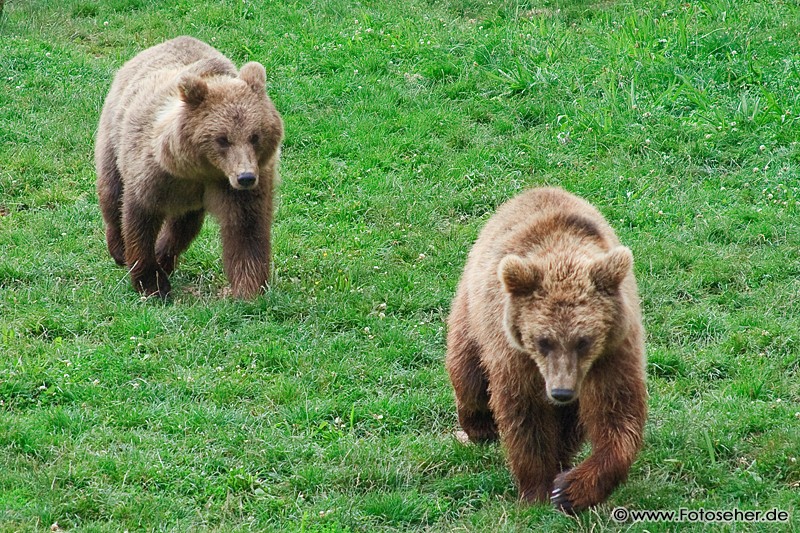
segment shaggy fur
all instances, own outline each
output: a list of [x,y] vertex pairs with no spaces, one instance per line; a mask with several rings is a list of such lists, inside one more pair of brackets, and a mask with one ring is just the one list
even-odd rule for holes
[[108,250],[118,264],[128,266],[134,288],[144,294],[166,297],[170,291],[168,276],[174,269],[178,259],[201,229],[206,210],[220,220],[224,268],[234,296],[254,297],[268,281],[270,262],[270,232],[273,213],[273,194],[283,130],[282,120],[265,91],[265,68],[257,62],[246,63],[238,72],[233,63],[209,45],[190,37],[179,37],[143,51],[124,65],[117,74],[105,102],[98,129],[95,155],[99,201],[105,222]]
[[[604,501],[619,483],[623,482],[642,443],[646,413],[645,360],[640,310],[630,251],[622,245],[600,213],[588,203],[556,187],[529,190],[502,206],[483,229],[469,256],[449,317],[447,367],[455,392],[459,422],[472,442],[487,442],[502,438],[510,467],[524,501],[551,501],[560,509],[572,513]],[[592,443],[592,455],[573,469],[571,462],[586,437]]]

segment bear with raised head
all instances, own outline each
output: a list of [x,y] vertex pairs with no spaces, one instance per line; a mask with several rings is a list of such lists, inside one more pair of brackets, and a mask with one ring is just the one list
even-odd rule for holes
[[[535,188],[505,203],[486,224],[470,253],[449,315],[446,365],[455,393],[459,423],[472,442],[502,441],[523,502],[551,502],[566,513],[576,512],[604,501],[625,478],[642,444],[647,408],[643,330],[631,251],[620,243],[613,230],[594,206],[560,188]],[[571,462],[587,437],[593,452],[574,468]]]
[[171,290],[168,278],[179,258],[200,231],[207,210],[220,221],[224,267],[234,297],[254,297],[268,283],[271,254],[270,234],[273,215],[273,195],[283,131],[282,119],[266,92],[266,72],[258,62],[248,62],[238,71],[232,62],[212,47],[192,37],[179,37],[140,52],[118,71],[104,104],[97,133],[95,155],[99,201],[106,227],[106,239],[110,254],[118,264],[128,267],[134,288],[146,296],[155,295],[165,298]]

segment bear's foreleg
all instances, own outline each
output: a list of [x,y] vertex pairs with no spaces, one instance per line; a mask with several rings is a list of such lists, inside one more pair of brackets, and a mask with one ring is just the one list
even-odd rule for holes
[[491,403],[506,451],[510,470],[518,485],[521,500],[527,502],[547,502],[550,496],[553,481],[559,470],[557,455],[559,431],[559,423],[552,407],[546,404],[543,398],[539,400],[510,387],[492,389]]
[[574,469],[559,474],[555,481],[551,502],[566,513],[576,512],[605,501],[615,488],[627,478],[628,472],[642,443],[646,414],[646,389],[641,364],[637,362],[628,365],[598,361],[584,382],[580,400],[580,418],[592,445],[592,454]]
[[166,271],[158,265],[155,253],[155,242],[163,221],[163,216],[138,206],[132,201],[126,201],[123,206],[122,228],[125,245],[125,261],[130,273],[132,284],[136,290],[146,296],[157,295],[163,299],[167,297],[171,289]]
[[157,263],[168,275],[172,273],[176,267],[178,258],[188,247],[201,230],[205,214],[204,209],[187,213],[178,217],[171,217],[167,219],[157,239],[156,248]]
[[480,361],[480,346],[468,336],[465,325],[465,318],[463,298],[458,300],[449,320],[448,345],[446,360],[446,367],[455,392],[457,412],[459,423],[471,442],[492,442],[498,439],[497,427],[489,405],[488,379]]
[[570,468],[574,457],[580,449],[584,441],[584,432],[579,420],[579,405],[577,401],[567,405],[555,407],[555,413],[558,420],[560,429],[557,447],[557,458],[559,471],[564,471]]
[[231,211],[220,216],[224,271],[231,285],[231,296],[242,298],[251,298],[257,296],[268,283],[270,271],[271,247],[270,239],[271,213],[267,205],[259,206],[253,203],[230,208]]

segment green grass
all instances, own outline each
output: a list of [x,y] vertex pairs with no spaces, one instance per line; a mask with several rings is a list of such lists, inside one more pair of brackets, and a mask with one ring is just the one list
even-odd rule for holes
[[[173,530],[352,532],[375,531],[676,530],[669,523],[614,524],[610,509],[786,509],[792,516],[788,531],[800,529],[800,375],[800,9],[794,1],[644,2],[420,0],[396,3],[350,0],[287,1],[9,0],[0,16],[0,517],[1,531],[35,531],[52,526],[84,531]],[[521,507],[499,447],[459,445],[452,394],[444,368],[444,321],[468,251],[484,221],[498,205],[526,187],[557,183],[595,203],[634,252],[648,336],[650,409],[644,448],[625,483],[606,504],[573,520],[545,506]],[[224,299],[218,227],[209,221],[173,276],[174,298],[167,306],[139,299],[106,252],[94,188],[93,137],[102,103],[116,69],[139,50],[179,34],[191,34],[217,46],[238,64],[255,59],[266,65],[269,92],[286,122],[279,207],[274,228],[274,281],[268,293],[250,303]],[[772,531],[773,525],[719,524],[725,531]]]

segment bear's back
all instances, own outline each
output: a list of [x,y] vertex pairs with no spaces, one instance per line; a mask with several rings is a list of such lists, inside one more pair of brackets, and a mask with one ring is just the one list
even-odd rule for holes
[[468,259],[465,275],[469,277],[475,276],[496,278],[496,268],[501,259],[509,254],[528,255],[551,245],[551,236],[563,233],[565,240],[572,240],[576,245],[587,244],[604,251],[620,244],[613,230],[599,211],[585,200],[556,187],[530,189],[504,203],[490,219],[480,233]]
[[221,75],[236,77],[237,70],[234,64],[221,53],[207,44],[192,37],[181,36],[144,50],[124,64],[115,76],[104,106],[109,115],[109,125],[112,129],[123,119],[123,115],[130,109],[137,117],[146,117],[155,113],[166,98],[176,93],[177,82],[182,72],[189,70],[200,77]]
[[[119,90],[123,91],[130,86],[136,87],[149,78],[158,78],[162,75],[173,76],[188,66],[203,61],[213,61],[218,71],[221,65],[228,67],[224,73],[236,77],[236,69],[232,62],[218,51],[209,45],[192,37],[183,36],[165,42],[147,49],[143,51],[125,63],[117,73],[111,91]],[[194,73],[202,77],[204,72],[200,71]],[[212,72],[216,74],[223,72]]]
[[530,189],[502,205],[488,222],[479,236],[476,246],[485,247],[496,250],[504,256],[510,253],[525,254],[530,253],[531,249],[556,232],[567,232],[579,237],[592,237],[609,245],[618,244],[615,234],[604,218],[596,208],[584,200],[559,188],[550,187]]

